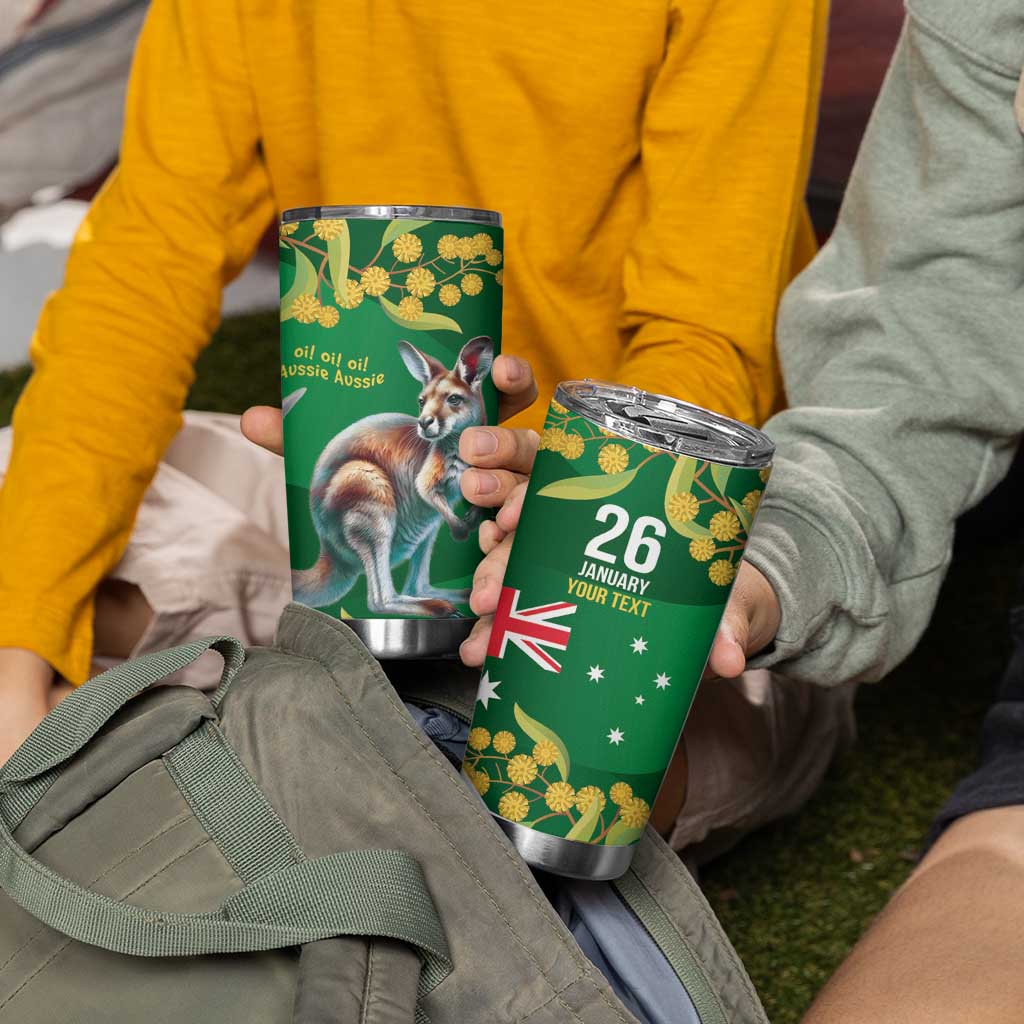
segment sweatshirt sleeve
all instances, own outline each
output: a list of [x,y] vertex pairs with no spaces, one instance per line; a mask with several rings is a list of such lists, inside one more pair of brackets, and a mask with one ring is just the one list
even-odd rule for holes
[[803,201],[815,128],[828,6],[821,0],[768,0],[737,4],[708,0],[678,5],[672,0],[664,59],[649,91],[642,119],[641,160],[648,207],[625,259],[620,327],[627,344],[618,380],[653,391],[672,394],[750,422],[764,422],[778,395],[773,326],[779,297],[792,274],[796,241],[804,254],[812,244]]
[[21,646],[37,652],[73,683],[87,677],[91,653],[93,589],[116,563],[127,542],[138,505],[162,455],[178,427],[197,356],[217,324],[222,286],[244,266],[272,215],[268,181],[259,155],[257,122],[234,4],[179,0],[154,0],[140,38],[129,86],[120,165],[94,203],[73,244],[62,287],[47,302],[31,346],[34,374],[15,411],[13,452],[0,497],[0,646]]
[[781,601],[782,621],[774,649],[752,664],[773,665],[785,675],[825,685],[881,678],[912,650],[928,622],[951,555],[955,520],[988,492],[1006,471],[1024,420],[1024,140],[1013,116],[1014,95],[1024,59],[1024,9],[1012,0],[992,0],[965,6],[957,0],[920,0],[914,3],[862,146],[834,236],[787,293],[780,312],[779,346],[791,407],[765,425],[778,447],[778,458],[746,556],[770,579]]

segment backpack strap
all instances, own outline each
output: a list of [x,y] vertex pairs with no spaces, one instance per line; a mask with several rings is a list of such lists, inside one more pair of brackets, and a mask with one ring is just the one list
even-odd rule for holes
[[221,690],[229,683],[244,662],[245,652],[239,641],[231,636],[213,636],[147,655],[116,666],[89,680],[66,697],[50,712],[0,769],[0,814],[13,829],[53,781],[63,764],[83,747],[132,698],[173,673],[189,665],[211,649],[221,654],[225,663],[220,685]]
[[419,864],[402,850],[354,850],[291,863],[248,882],[212,913],[182,914],[159,912],[95,893],[52,871],[22,848],[13,837],[13,827],[42,794],[68,760],[133,696],[213,648],[225,656],[223,687],[241,666],[245,651],[233,637],[213,637],[128,662],[90,680],[58,705],[0,770],[0,887],[12,900],[40,921],[75,940],[131,956],[188,956],[276,949],[343,935],[387,936],[415,946],[424,960],[419,992],[424,995],[452,970],[446,939]]

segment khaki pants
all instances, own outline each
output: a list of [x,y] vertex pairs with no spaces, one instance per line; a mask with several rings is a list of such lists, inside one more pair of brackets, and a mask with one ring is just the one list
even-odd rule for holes
[[[243,439],[234,415],[187,412],[184,427],[170,447],[141,506],[127,550],[111,576],[138,585],[154,612],[151,623],[133,653],[137,655],[214,633],[232,634],[248,645],[272,643],[278,616],[291,597],[282,460]],[[706,684],[700,688],[685,731],[689,769],[687,802],[668,839],[700,862],[723,851],[753,828],[798,809],[813,793],[836,752],[848,746],[854,735],[852,687],[829,688],[798,684],[763,670],[746,672],[740,679]],[[209,653],[183,672],[176,681],[208,689],[216,683],[221,669],[220,656]],[[6,465],[11,431],[0,432],[0,465]]]

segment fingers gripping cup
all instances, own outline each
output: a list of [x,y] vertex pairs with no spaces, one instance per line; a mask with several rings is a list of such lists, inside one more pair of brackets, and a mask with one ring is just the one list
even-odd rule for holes
[[678,741],[718,627],[770,471],[773,444],[758,430],[686,403],[626,387],[585,381],[560,384],[551,404],[511,552],[490,637],[463,769],[527,863],[552,872],[592,880],[616,878],[628,868]]
[[472,575],[480,557],[477,536],[482,511],[461,498],[459,440],[466,427],[496,422],[498,401],[489,370],[500,350],[503,268],[501,219],[498,213],[455,207],[309,207],[285,211],[280,228],[282,399],[289,535],[294,600],[347,620],[375,655],[382,658],[453,656],[473,625],[468,602]]

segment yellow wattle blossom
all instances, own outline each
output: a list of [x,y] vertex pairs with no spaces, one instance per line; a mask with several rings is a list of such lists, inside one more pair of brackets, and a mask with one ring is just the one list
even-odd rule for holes
[[340,317],[338,310],[331,306],[321,306],[317,313],[317,321],[322,327],[331,328],[338,324]]
[[619,444],[605,444],[601,449],[598,455],[598,463],[603,472],[610,474],[623,472],[627,468],[630,458],[625,448]]
[[303,294],[298,296],[294,299],[290,308],[291,315],[301,323],[309,324],[316,320],[320,307],[320,302],[316,296]]
[[529,802],[525,795],[514,790],[505,794],[499,799],[498,812],[502,817],[515,822],[522,821],[527,815],[529,811]]
[[609,438],[613,438],[618,436],[612,431],[608,429],[603,427],[599,427],[598,429],[600,433],[604,436]]
[[474,769],[468,769],[470,779],[474,786],[481,796],[485,795],[489,789],[491,781],[486,771],[478,771]]
[[568,413],[568,408],[553,399],[550,404],[550,407],[552,411],[560,415],[564,415]]
[[560,453],[568,460],[573,460],[579,457],[583,454],[585,445],[583,438],[574,433],[566,433],[564,443]]
[[629,828],[642,828],[646,823],[650,815],[650,807],[644,800],[638,797],[631,797],[620,806],[620,818]]
[[747,493],[742,500],[741,504],[746,511],[753,517],[756,513],[760,503],[763,491],[754,489]]
[[475,750],[482,751],[486,749],[491,743],[491,734],[486,728],[478,726],[470,730],[468,738],[468,745]]
[[509,761],[507,769],[508,778],[517,785],[527,785],[537,777],[538,771],[538,765],[531,756],[526,754],[517,754]]
[[763,484],[767,484],[772,471],[771,466],[762,468],[759,472],[760,479]]
[[485,232],[479,232],[472,237],[473,246],[475,254],[484,254],[494,249],[494,243],[490,236]]
[[728,541],[734,539],[738,534],[741,528],[740,520],[733,511],[722,511],[715,514],[710,521],[708,528],[712,536],[720,541]]
[[458,243],[459,239],[454,234],[448,234],[443,236],[438,240],[437,247],[438,255],[446,260],[454,260],[458,254]]
[[398,236],[393,243],[392,250],[395,257],[399,262],[410,263],[415,262],[422,254],[422,240],[413,233],[405,233]]
[[465,260],[471,260],[476,254],[475,246],[472,237],[463,237],[457,239],[456,246],[456,251],[458,256]]
[[479,295],[483,288],[483,281],[479,274],[469,273],[463,276],[461,282],[461,288],[464,293],[468,295]]
[[712,558],[716,550],[715,542],[710,538],[706,537],[692,540],[689,546],[689,554],[695,561],[704,562]]
[[434,274],[429,270],[423,267],[416,267],[410,271],[406,278],[406,286],[410,294],[416,297],[423,298],[428,296],[435,290],[436,282]]
[[391,285],[390,274],[381,266],[372,266],[363,271],[360,278],[360,283],[365,293],[370,296],[377,297],[385,293]]
[[557,746],[552,742],[548,740],[541,740],[536,743],[533,749],[532,755],[535,761],[540,765],[545,767],[551,765],[557,760],[559,752]]
[[424,310],[422,301],[418,298],[411,296],[405,296],[398,304],[398,313],[405,319],[409,321],[415,321],[422,317]]
[[503,286],[504,277],[503,270],[498,270],[494,276],[495,283],[499,286]]
[[321,219],[319,220],[314,220],[312,226],[314,234],[321,239],[328,241],[332,240],[340,236],[346,228],[346,221],[342,219]]
[[280,234],[284,236],[289,236],[295,234],[299,227],[299,222],[295,221],[280,224]]
[[442,304],[449,307],[454,306],[461,300],[462,293],[459,287],[453,284],[443,284],[439,290],[438,296]]
[[736,573],[736,567],[730,562],[723,559],[719,559],[711,563],[708,569],[708,575],[711,581],[717,585],[722,586],[728,586],[733,580]]
[[694,519],[699,510],[699,502],[696,496],[689,492],[673,494],[666,505],[670,520],[681,522],[688,522]]
[[578,811],[582,814],[587,810],[594,799],[599,800],[599,812],[604,809],[606,802],[605,796],[603,792],[598,786],[591,785],[580,788],[576,794],[576,806]]
[[485,258],[488,265],[493,266],[497,266],[501,264],[503,257],[502,251],[496,249],[492,249],[485,254]]
[[539,447],[540,450],[549,450],[559,452],[563,450],[566,442],[566,435],[564,429],[557,427],[546,427],[542,432]]
[[502,730],[495,734],[493,741],[494,748],[498,753],[507,755],[515,748],[516,742],[514,734],[506,730]]
[[336,290],[334,294],[335,300],[342,308],[349,310],[357,308],[363,300],[365,292],[361,283],[353,279],[348,279],[343,283],[344,291],[344,295],[340,290]]
[[622,782],[617,782],[612,785],[609,791],[610,796],[612,800],[616,805],[621,806],[628,802],[632,797],[632,788],[628,783]]
[[572,786],[565,782],[559,781],[548,786],[545,792],[545,802],[552,811],[559,812],[567,811],[573,805],[575,797],[575,791]]

